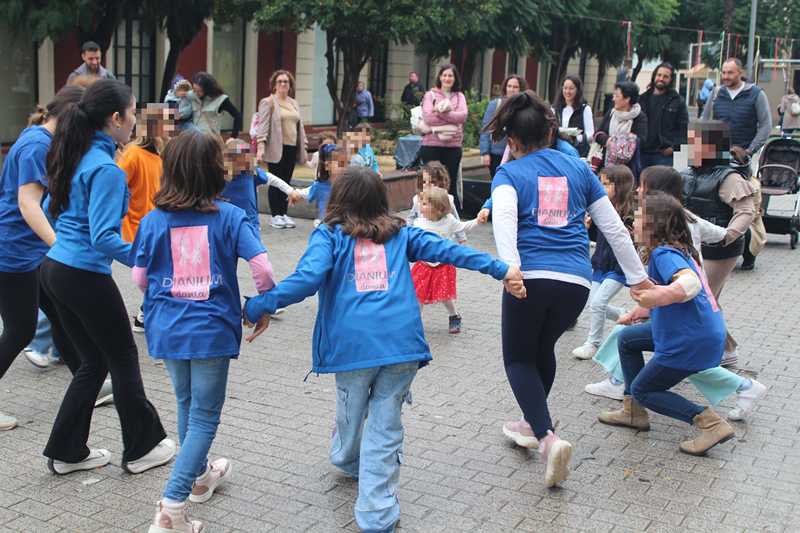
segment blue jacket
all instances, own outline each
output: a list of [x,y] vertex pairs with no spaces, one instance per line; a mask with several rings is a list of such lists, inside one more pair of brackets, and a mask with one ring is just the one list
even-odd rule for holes
[[131,244],[124,241],[120,235],[121,219],[127,214],[129,194],[125,172],[113,162],[116,146],[112,138],[104,133],[96,130],[89,149],[80,161],[72,178],[68,208],[57,217],[54,228],[57,236],[56,243],[47,254],[49,258],[74,268],[111,275],[111,263],[114,259],[128,266],[132,265]]
[[308,247],[293,273],[270,291],[247,301],[245,308],[247,317],[251,322],[282,307],[299,302],[319,292],[318,312],[313,335],[313,372],[332,373],[417,361],[423,362],[431,359],[430,350],[425,339],[419,306],[410,272],[409,261],[441,262],[486,273],[499,280],[505,276],[509,266],[485,253],[458,245],[435,234],[412,227],[402,227],[398,234],[382,245],[377,245],[368,240],[353,238],[343,232],[339,225],[331,229],[323,223],[311,234]]
[[356,93],[355,99],[356,107],[356,112],[358,117],[374,117],[374,105],[373,98],[370,92],[366,89]]
[[[490,134],[486,132],[481,132],[479,138],[479,147],[481,155],[488,155],[490,154],[503,156],[507,143],[505,138],[497,142],[492,142]],[[487,107],[482,120],[482,129],[490,122],[497,110],[502,99],[498,98],[490,101]]]

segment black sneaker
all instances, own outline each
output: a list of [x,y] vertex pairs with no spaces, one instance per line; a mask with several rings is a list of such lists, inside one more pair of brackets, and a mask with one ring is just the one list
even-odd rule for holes
[[461,320],[462,320],[460,315],[450,315],[449,318],[449,334],[455,334],[460,333],[461,329]]
[[745,271],[750,271],[754,270],[755,263],[755,259],[750,260],[744,259],[740,267],[740,270]]
[[137,316],[134,317],[132,328],[132,331],[140,333],[144,333],[145,331],[144,317],[142,312],[140,311]]

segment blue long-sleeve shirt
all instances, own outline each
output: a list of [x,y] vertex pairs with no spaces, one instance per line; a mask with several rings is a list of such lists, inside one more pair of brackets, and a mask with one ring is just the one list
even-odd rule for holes
[[[486,132],[481,132],[479,138],[479,149],[481,155],[488,155],[490,154],[502,156],[505,150],[507,142],[505,138],[497,142],[492,142],[490,134]],[[482,129],[490,122],[498,108],[501,100],[498,98],[490,101],[487,107],[482,120]]]
[[358,117],[374,117],[374,105],[373,98],[370,92],[366,89],[356,93],[355,102],[356,100],[356,112]]
[[313,371],[320,373],[338,372],[431,359],[430,350],[426,342],[408,261],[440,262],[486,273],[499,280],[505,276],[509,266],[487,254],[459,245],[419,228],[404,227],[384,244],[378,245],[369,240],[353,238],[343,232],[340,226],[331,228],[323,223],[311,234],[308,247],[293,273],[268,292],[248,300],[245,309],[247,317],[251,322],[282,307],[299,302],[319,292],[319,303],[313,338]]
[[104,133],[96,130],[89,149],[80,161],[72,178],[68,208],[57,217],[54,228],[57,236],[56,243],[47,254],[49,258],[72,267],[104,274],[111,274],[111,263],[114,259],[128,266],[132,266],[131,245],[120,237],[121,218],[127,213],[129,195],[125,172],[113,162],[116,146],[112,138]]

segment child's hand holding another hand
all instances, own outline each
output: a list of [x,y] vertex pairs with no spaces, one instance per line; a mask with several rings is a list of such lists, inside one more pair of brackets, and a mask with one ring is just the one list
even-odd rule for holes
[[249,343],[250,343],[268,328],[270,320],[270,314],[265,314],[258,319],[255,324],[250,322],[247,317],[247,313],[246,309],[250,299],[246,297],[246,300],[242,310],[242,322],[243,326],[249,329],[254,328],[253,332],[244,339]]
[[513,296],[519,299],[525,299],[527,295],[525,286],[524,286],[522,274],[518,266],[510,265],[503,281],[505,289]]

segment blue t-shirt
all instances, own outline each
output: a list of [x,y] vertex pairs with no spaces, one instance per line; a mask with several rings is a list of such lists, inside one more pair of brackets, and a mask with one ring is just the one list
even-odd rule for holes
[[658,285],[669,285],[672,281],[672,277],[680,270],[691,269],[698,275],[702,283],[702,290],[692,300],[652,309],[650,313],[655,347],[654,356],[659,364],[664,366],[696,372],[719,366],[724,348],[726,330],[722,313],[715,300],[702,271],[693,260],[674,248],[666,246],[658,246],[651,254],[648,265],[648,274]]
[[258,235],[260,232],[260,224],[257,197],[257,186],[268,184],[268,178],[265,172],[261,169],[257,167],[255,175],[244,172],[237,175],[234,179],[227,183],[222,193],[222,197],[234,205],[244,210],[250,223],[252,224]]
[[100,131],[95,131],[89,149],[80,161],[72,178],[67,209],[58,215],[54,227],[57,237],[56,242],[47,254],[49,258],[74,268],[111,275],[110,263],[114,260],[131,266],[131,244],[123,240],[120,235],[121,220],[128,212],[129,191],[125,172],[113,161],[117,146],[110,136]]
[[374,172],[378,173],[380,171],[378,162],[375,154],[370,144],[366,144],[366,145],[359,149],[357,154],[362,157],[363,162],[363,166],[371,168]]
[[153,210],[142,220],[134,245],[135,267],[145,268],[148,283],[144,301],[145,330],[150,355],[155,358],[176,359],[200,359],[221,356],[238,357],[242,333],[240,296],[237,277],[238,257],[248,260],[266,251],[243,210],[223,201],[217,201],[218,213],[200,213],[193,210],[177,211]]
[[425,362],[431,359],[430,350],[425,340],[419,306],[410,272],[409,261],[441,262],[486,273],[499,280],[505,276],[509,266],[489,255],[454,243],[435,234],[415,227],[402,227],[398,233],[381,245],[366,239],[356,239],[344,233],[340,226],[331,228],[325,223],[312,232],[307,249],[293,273],[271,290],[248,301],[245,309],[250,321],[319,293],[319,303],[313,338],[313,371],[321,373],[340,372],[415,361]]
[[18,203],[18,191],[21,186],[31,183],[37,183],[47,188],[46,169],[46,157],[52,138],[48,130],[40,126],[36,126],[23,129],[18,139],[11,147],[5,159],[0,177],[0,239],[3,243],[0,259],[0,272],[27,272],[37,269],[50,247],[39,238],[23,218]]
[[324,219],[331,192],[331,185],[330,181],[315,181],[310,188],[308,196],[308,202],[316,204],[318,211],[318,219]]
[[500,166],[492,182],[492,191],[500,185],[510,185],[515,189],[518,200],[518,228],[517,247],[520,254],[522,271],[546,271],[579,276],[589,281],[593,278],[589,256],[589,241],[584,222],[587,207],[605,196],[606,192],[595,175],[583,161],[551,149],[542,149]]

